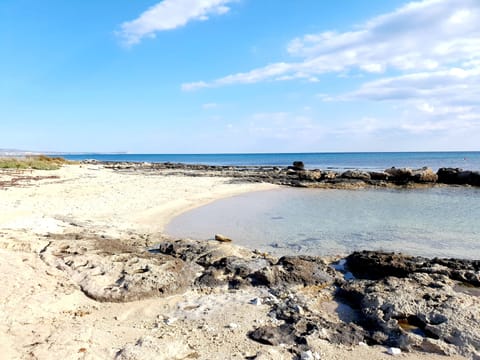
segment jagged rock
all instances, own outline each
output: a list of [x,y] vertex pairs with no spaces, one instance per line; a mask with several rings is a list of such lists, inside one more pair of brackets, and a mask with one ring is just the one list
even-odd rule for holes
[[438,174],[434,173],[432,169],[425,167],[421,169],[419,169],[413,170],[413,174],[412,177],[414,182],[421,183],[435,183],[438,179]]
[[[472,286],[478,286],[479,261],[448,259],[430,259],[386,253],[362,252],[350,255],[347,259],[347,266],[356,276],[367,280],[358,279],[343,283],[336,294],[361,310],[363,317],[359,324],[369,331],[372,339],[385,345],[399,347],[403,349],[429,349],[438,353],[451,354],[457,353],[467,356],[473,356],[480,347],[480,296],[470,296],[463,288],[466,279]],[[422,337],[421,342],[412,332]]]
[[276,286],[295,285],[300,285],[304,286],[311,285],[325,285],[333,283],[333,277],[329,273],[331,269],[326,262],[319,257],[307,256],[286,256],[279,259],[277,264],[267,267],[255,272],[249,276],[254,285]]
[[480,287],[480,260],[446,259],[417,257],[394,253],[371,251],[353,252],[346,258],[348,269],[353,273],[355,277],[370,279],[382,279],[389,276],[402,277],[406,277],[416,272],[445,275],[452,279],[466,283],[476,287]]
[[248,335],[251,339],[263,344],[277,346],[281,344],[295,344],[297,341],[295,334],[295,329],[289,324],[284,324],[278,327],[272,326],[266,326],[260,327],[248,333]]

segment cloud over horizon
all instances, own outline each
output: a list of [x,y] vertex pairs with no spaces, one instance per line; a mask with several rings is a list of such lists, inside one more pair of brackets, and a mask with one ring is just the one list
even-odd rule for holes
[[137,44],[143,39],[147,37],[154,38],[157,32],[175,29],[184,26],[191,21],[203,21],[208,20],[211,15],[223,15],[231,9],[226,5],[236,0],[163,0],[142,13],[138,18],[121,24],[121,29],[118,34],[126,45],[131,46]]

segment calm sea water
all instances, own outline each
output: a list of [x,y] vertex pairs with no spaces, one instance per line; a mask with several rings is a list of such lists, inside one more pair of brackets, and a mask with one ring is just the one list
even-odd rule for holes
[[180,215],[167,225],[166,232],[172,236],[208,239],[219,233],[232,237],[237,244],[279,254],[299,253],[324,255],[342,254],[361,249],[399,251],[415,255],[468,258],[480,259],[480,188],[447,187],[416,190],[332,190],[310,189],[284,189],[246,194],[227,199],[223,199]]
[[190,164],[225,165],[279,166],[287,166],[298,160],[303,161],[308,169],[314,168],[338,170],[354,169],[377,170],[382,170],[393,166],[400,167],[420,168],[426,166],[436,170],[441,167],[458,167],[470,170],[480,170],[480,152],[381,152],[375,153],[294,153],[258,154],[81,154],[75,155],[67,154],[61,155],[68,159],[77,160],[94,159],[104,161],[160,162],[178,162]]

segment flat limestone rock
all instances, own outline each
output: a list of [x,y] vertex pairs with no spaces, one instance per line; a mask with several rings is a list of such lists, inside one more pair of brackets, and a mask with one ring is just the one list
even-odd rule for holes
[[87,296],[95,300],[105,302],[123,302],[158,296],[162,297],[183,292],[193,281],[198,267],[194,264],[185,262],[180,259],[160,254],[152,254],[145,250],[121,244],[120,240],[112,239],[80,240],[71,241],[55,241],[41,254],[43,259],[46,263],[66,272],[80,287]]

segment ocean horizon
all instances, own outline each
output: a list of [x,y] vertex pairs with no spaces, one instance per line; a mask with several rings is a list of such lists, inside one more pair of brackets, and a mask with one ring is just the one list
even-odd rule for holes
[[123,162],[142,162],[161,163],[165,162],[225,166],[289,166],[295,161],[303,161],[307,169],[322,169],[342,171],[351,169],[372,170],[382,170],[392,167],[405,167],[416,168],[429,167],[436,171],[442,167],[462,168],[475,171],[480,170],[480,151],[425,151],[423,152],[325,152],[313,153],[309,152],[303,153],[229,153],[207,154],[144,154],[122,153],[92,153],[74,154],[64,153],[56,154],[67,159],[76,161],[89,160]]

